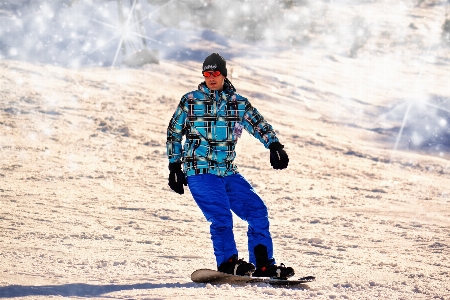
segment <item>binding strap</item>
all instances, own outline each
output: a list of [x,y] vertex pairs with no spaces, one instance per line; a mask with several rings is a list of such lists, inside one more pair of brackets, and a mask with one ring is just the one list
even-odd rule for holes
[[234,273],[232,274],[237,275],[237,270],[239,266],[238,262],[237,264],[236,262],[234,269]]

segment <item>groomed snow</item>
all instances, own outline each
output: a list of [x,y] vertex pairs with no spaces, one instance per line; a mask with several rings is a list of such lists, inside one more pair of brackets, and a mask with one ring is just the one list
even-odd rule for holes
[[[165,40],[161,63],[134,68],[86,65],[73,66],[32,59],[32,51],[17,58],[3,56],[0,65],[0,298],[31,299],[89,298],[94,299],[302,299],[450,299],[450,168],[449,151],[432,149],[409,150],[408,140],[416,130],[411,120],[430,108],[430,104],[450,103],[450,49],[440,43],[441,27],[445,19],[445,2],[423,1],[419,7],[416,2],[368,1],[362,3],[318,1],[306,7],[317,15],[315,29],[332,28],[330,35],[311,32],[311,43],[292,46],[271,40],[254,43],[226,37],[217,32],[194,29],[175,29],[185,44]],[[168,172],[165,145],[167,124],[182,95],[195,88],[202,79],[200,72],[203,55],[215,51],[227,57],[230,79],[240,93],[247,97],[275,128],[290,157],[289,169],[277,172],[270,167],[268,151],[254,138],[245,133],[238,145],[236,162],[244,176],[251,181],[268,206],[277,261],[295,267],[297,277],[312,275],[318,280],[303,287],[277,288],[261,283],[244,286],[199,284],[191,282],[190,275],[197,268],[215,268],[208,224],[187,190],[182,197],[167,187]],[[353,58],[348,56],[353,42],[330,41],[348,27],[336,25],[351,23],[358,14],[370,25],[371,35]],[[246,258],[246,223],[235,218],[235,232],[240,256]],[[435,113],[440,118],[436,123],[447,131],[450,120]],[[105,55],[112,61],[118,41]]]

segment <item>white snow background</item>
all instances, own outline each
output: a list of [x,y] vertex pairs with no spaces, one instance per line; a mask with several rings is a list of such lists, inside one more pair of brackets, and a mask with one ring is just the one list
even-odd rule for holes
[[[446,1],[419,0],[413,1],[374,0],[370,1],[121,1],[127,28],[121,27],[117,1],[0,1],[0,298],[184,299],[195,297],[199,299],[251,298],[262,299],[450,299],[450,208],[450,46],[450,4]],[[212,52],[220,52],[227,60],[229,76],[238,91],[250,100],[275,128],[291,159],[288,169],[277,172],[270,167],[267,150],[246,134],[238,145],[237,165],[268,205],[277,260],[295,268],[298,276],[316,275],[317,281],[301,287],[277,288],[262,284],[243,286],[192,284],[189,273],[200,267],[215,268],[208,225],[188,191],[180,197],[167,187],[167,160],[165,156],[165,128],[181,96],[196,87],[201,80],[202,60]],[[128,68],[123,62],[143,47],[142,37],[151,53],[156,53],[160,63]],[[235,218],[235,231],[241,257],[247,258],[245,222]],[[136,8],[142,13],[144,32],[138,29],[135,17]],[[125,42],[127,54],[122,53],[121,40]]]

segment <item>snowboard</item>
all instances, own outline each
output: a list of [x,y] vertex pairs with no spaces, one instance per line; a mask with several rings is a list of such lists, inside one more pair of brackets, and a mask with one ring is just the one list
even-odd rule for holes
[[271,285],[285,286],[305,284],[314,281],[316,277],[309,276],[297,279],[274,279],[266,277],[258,277],[242,276],[223,273],[215,270],[207,269],[200,269],[195,271],[191,275],[191,279],[193,282],[200,283],[223,284],[238,284],[261,283],[267,283]]

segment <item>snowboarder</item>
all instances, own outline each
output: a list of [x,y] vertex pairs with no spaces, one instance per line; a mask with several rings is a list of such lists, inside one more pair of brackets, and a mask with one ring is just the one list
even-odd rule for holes
[[[266,205],[250,184],[238,171],[233,162],[235,155],[235,146],[244,129],[260,141],[270,152],[270,162],[273,168],[279,170],[287,168],[289,159],[273,128],[246,98],[236,93],[236,89],[228,79],[225,59],[217,53],[213,53],[204,60],[202,72],[205,81],[199,84],[198,89],[183,96],[169,124],[167,131],[167,153],[169,160],[169,187],[179,194],[184,194],[184,186],[188,185],[194,199],[206,218],[210,223],[210,231],[218,268],[222,272],[237,275],[251,275],[255,277],[270,277],[287,278],[294,275],[294,268],[277,265],[273,256],[273,245],[269,228],[268,211]],[[248,223],[248,240],[249,262],[239,259],[234,237],[231,211]],[[182,146],[183,135],[186,139]]]

